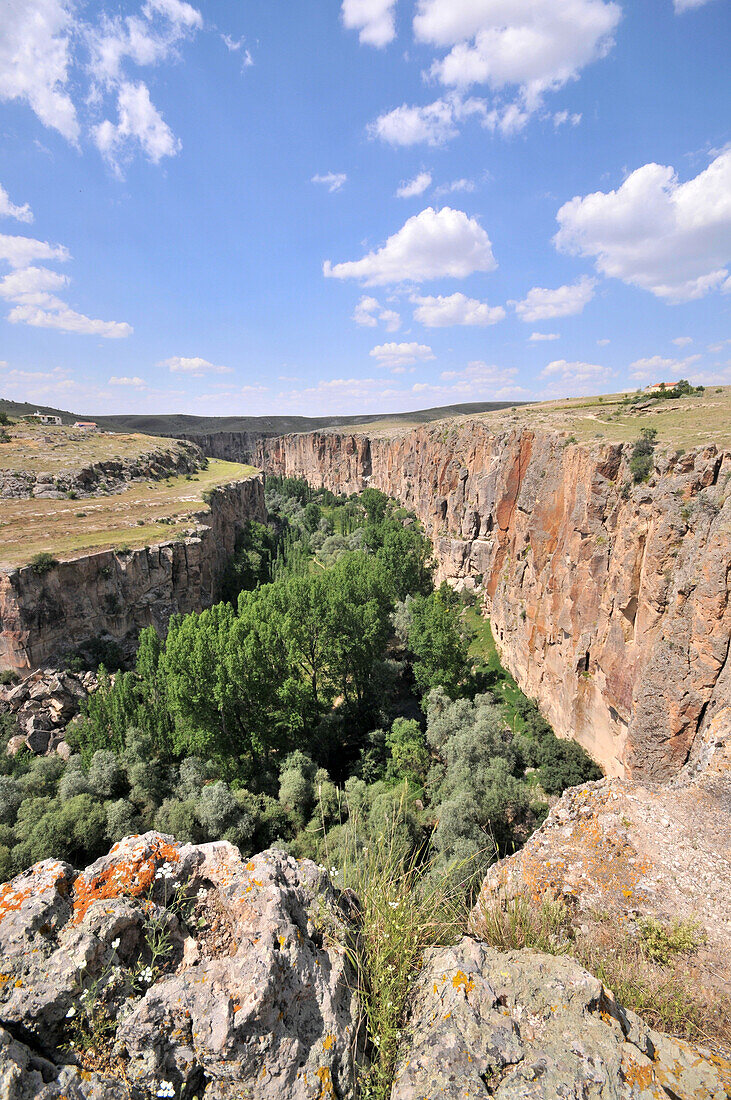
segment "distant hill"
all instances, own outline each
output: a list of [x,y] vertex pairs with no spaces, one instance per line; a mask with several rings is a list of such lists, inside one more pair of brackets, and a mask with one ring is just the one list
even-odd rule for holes
[[[165,414],[145,415],[123,414],[109,416],[86,414],[105,430],[169,436],[207,434],[219,432],[247,432],[272,434],[276,435],[352,425],[365,425],[383,422],[417,424],[459,415],[469,415],[499,410],[525,403],[515,402],[478,402],[466,403],[395,414],[382,413],[365,415],[320,417],[316,418],[300,416],[252,416],[207,417],[179,414]],[[41,405],[0,400],[0,410],[12,416],[26,415],[37,411],[60,415],[65,423],[71,423],[78,418],[77,414]]]

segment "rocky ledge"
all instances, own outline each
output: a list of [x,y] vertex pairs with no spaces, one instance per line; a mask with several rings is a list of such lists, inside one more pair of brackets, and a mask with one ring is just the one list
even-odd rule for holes
[[37,755],[57,751],[66,758],[69,753],[65,740],[65,730],[70,720],[79,712],[80,704],[97,686],[97,676],[88,670],[77,674],[64,670],[38,669],[19,683],[0,686],[0,714],[10,714],[16,722],[17,733],[8,740],[8,753],[13,756],[23,747]]
[[[335,1100],[356,1096],[358,1068],[367,1058],[358,1041],[363,1032],[347,944],[358,932],[348,921],[358,906],[334,890],[326,874],[313,864],[271,849],[246,862],[231,844],[182,845],[156,832],[121,840],[110,853],[79,874],[59,861],[42,862],[0,889],[0,1096],[12,1100],[149,1100],[153,1097],[208,1100]],[[467,936],[456,945],[428,953],[410,999],[408,1024],[391,1100],[482,1097],[593,1098],[611,1100],[721,1100],[728,1095],[731,1067],[709,1054],[650,1030],[572,960],[527,952],[498,952]]]

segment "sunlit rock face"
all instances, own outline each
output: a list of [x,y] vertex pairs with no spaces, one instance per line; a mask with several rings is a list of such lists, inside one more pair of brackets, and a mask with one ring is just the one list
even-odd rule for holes
[[711,446],[685,454],[656,454],[656,469],[647,484],[633,485],[629,471],[629,444],[573,444],[564,433],[521,429],[493,432],[481,421],[462,420],[426,426],[394,435],[318,432],[260,440],[256,461],[267,472],[301,477],[337,492],[354,493],[369,485],[381,489],[415,511],[435,543],[440,577],[459,583],[480,583],[501,657],[528,696],[534,697],[558,733],[579,740],[610,774],[665,781],[704,753],[709,738],[718,736],[719,717],[731,704],[731,600],[731,453]]

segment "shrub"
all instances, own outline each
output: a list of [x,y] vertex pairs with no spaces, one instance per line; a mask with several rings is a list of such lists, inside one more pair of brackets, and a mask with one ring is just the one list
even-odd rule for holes
[[653,454],[658,430],[652,428],[643,428],[639,438],[634,442],[630,464],[630,471],[636,483],[645,482],[649,477],[654,467]]
[[47,573],[59,564],[52,554],[45,552],[40,552],[31,558],[29,565],[33,572],[40,576]]

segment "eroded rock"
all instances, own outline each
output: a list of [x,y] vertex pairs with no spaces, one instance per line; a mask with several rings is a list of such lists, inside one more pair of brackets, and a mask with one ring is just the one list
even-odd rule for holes
[[[23,1100],[27,1097],[116,1097],[121,1083],[130,1087],[133,1098],[155,1096],[166,1081],[174,1096],[196,1096],[210,1100],[244,1096],[260,1100],[316,1100],[353,1094],[356,1005],[354,978],[343,950],[346,926],[328,878],[313,864],[272,849],[245,862],[231,844],[182,845],[155,832],[126,839],[79,875],[59,861],[45,861],[0,888],[0,1025],[0,1096]],[[165,943],[158,958],[150,947]]]
[[597,1100],[726,1100],[731,1086],[731,1064],[648,1028],[636,1015],[621,1008],[600,983],[573,960],[531,952],[500,952],[467,937],[454,947],[430,951],[411,996],[409,1021],[390,1100],[480,1100],[491,1096],[503,1100],[565,1100],[591,1097]]

